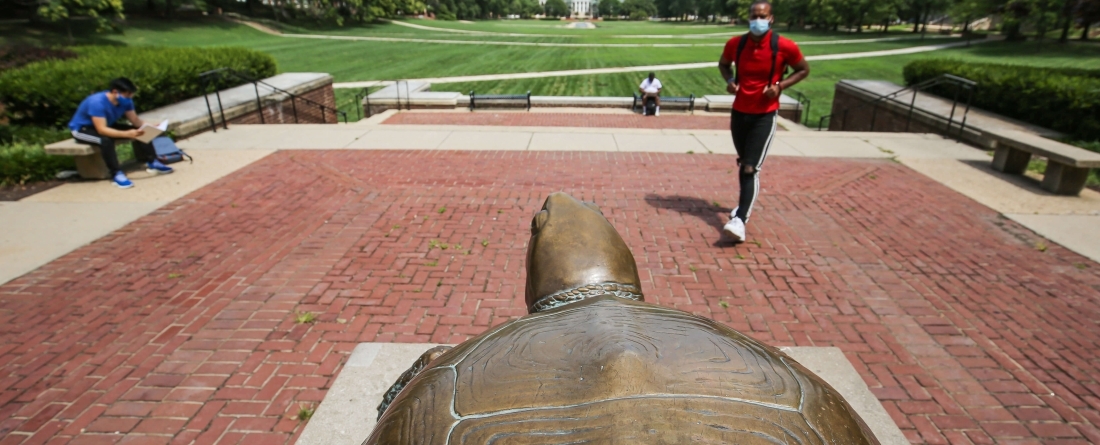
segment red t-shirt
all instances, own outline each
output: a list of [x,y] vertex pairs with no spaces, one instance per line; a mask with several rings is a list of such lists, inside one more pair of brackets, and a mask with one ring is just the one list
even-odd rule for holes
[[726,43],[722,57],[736,65],[740,86],[733,105],[734,110],[748,114],[765,114],[779,109],[779,98],[768,99],[764,94],[765,86],[780,81],[786,66],[796,64],[803,60],[803,56],[798,47],[794,42],[782,36],[779,37],[778,54],[774,76],[769,82],[767,79],[772,67],[771,30],[758,41],[750,38],[741,54],[741,60],[736,59],[739,42],[744,36],[735,36]]

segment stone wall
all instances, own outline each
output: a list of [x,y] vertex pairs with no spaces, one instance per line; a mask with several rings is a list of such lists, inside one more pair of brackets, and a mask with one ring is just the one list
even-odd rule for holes
[[[268,98],[263,101],[263,123],[260,118],[260,112],[254,109],[248,113],[229,119],[229,124],[244,124],[277,123],[282,124],[305,123],[334,123],[341,122],[340,117],[331,110],[336,108],[333,88],[331,82],[317,88],[298,94],[297,101],[285,96],[277,98]],[[323,110],[315,104],[309,103],[301,99],[305,99],[325,105],[331,109]],[[296,109],[297,121],[294,115]]]

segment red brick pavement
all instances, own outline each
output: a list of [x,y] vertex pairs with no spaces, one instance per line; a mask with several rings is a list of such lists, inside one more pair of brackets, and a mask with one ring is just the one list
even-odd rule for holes
[[[1034,233],[898,164],[880,160],[770,159],[760,204],[750,224],[750,242],[736,246],[716,243],[733,195],[732,156],[609,153],[281,151],[212,186],[208,186],[0,288],[0,443],[285,443],[301,432],[298,407],[319,402],[356,342],[458,342],[523,314],[524,253],[529,219],[548,193],[561,189],[598,202],[635,252],[647,300],[711,317],[773,345],[839,346],[913,443],[1100,443],[1100,347],[1100,266],[1051,242],[1041,251]],[[319,314],[315,324],[295,324],[299,311]]]
[[667,114],[657,117],[645,117],[640,115],[620,114],[548,113],[503,112],[499,113],[484,112],[468,113],[457,112],[451,113],[427,112],[403,112],[394,115],[387,119],[383,124],[422,125],[506,126],[566,127],[618,128],[669,129],[700,129],[729,130],[729,116]]

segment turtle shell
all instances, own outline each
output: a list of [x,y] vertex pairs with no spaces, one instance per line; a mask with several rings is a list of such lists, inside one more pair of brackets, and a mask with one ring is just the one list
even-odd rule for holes
[[711,320],[661,306],[604,296],[523,317],[461,344],[432,362],[403,389],[386,411],[365,443],[376,444],[682,443],[793,444],[878,444],[874,437],[852,409],[832,387],[781,352]]

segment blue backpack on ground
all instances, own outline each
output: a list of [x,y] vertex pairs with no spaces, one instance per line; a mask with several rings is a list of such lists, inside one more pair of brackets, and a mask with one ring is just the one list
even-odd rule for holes
[[193,164],[193,158],[177,147],[173,140],[165,136],[160,136],[155,138],[151,141],[156,153],[156,157],[162,164],[170,164],[182,161],[185,156]]

